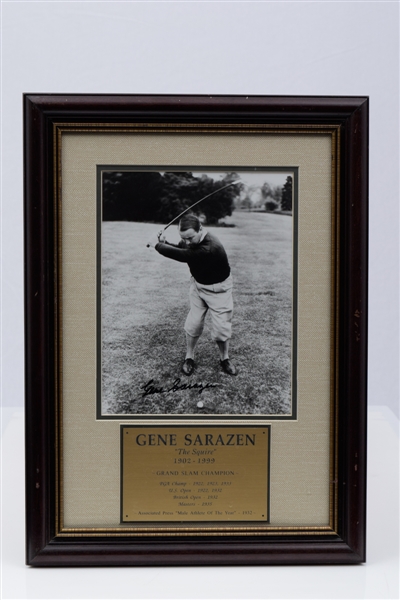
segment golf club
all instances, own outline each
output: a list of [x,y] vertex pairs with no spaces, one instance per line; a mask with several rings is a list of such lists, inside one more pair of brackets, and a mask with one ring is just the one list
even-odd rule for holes
[[[230,183],[223,187],[218,189],[203,197],[187,208],[175,217],[166,225],[162,231],[162,233],[168,228],[183,215],[197,205],[206,199],[219,192],[227,188],[240,182],[240,180],[234,180],[236,181]],[[147,244],[147,247],[150,247],[150,244]]]

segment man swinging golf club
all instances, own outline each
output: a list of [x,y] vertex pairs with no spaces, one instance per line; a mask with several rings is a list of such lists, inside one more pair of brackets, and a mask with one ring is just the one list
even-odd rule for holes
[[189,294],[190,308],[184,327],[186,335],[186,357],[182,366],[182,372],[188,376],[193,373],[195,365],[194,361],[195,347],[203,330],[205,317],[209,310],[212,326],[212,337],[216,342],[219,348],[221,366],[224,372],[230,375],[237,375],[237,370],[229,358],[229,341],[231,337],[233,305],[232,290],[233,285],[231,271],[226,252],[220,241],[216,237],[205,230],[197,216],[190,214],[185,214],[180,218],[178,229],[181,239],[178,245],[171,244],[166,241],[164,233],[165,229],[158,233],[157,237],[148,243],[162,255],[177,261],[187,263],[192,276]]

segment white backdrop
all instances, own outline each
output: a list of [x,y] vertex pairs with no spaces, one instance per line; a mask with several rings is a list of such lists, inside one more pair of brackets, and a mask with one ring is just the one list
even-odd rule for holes
[[2,33],[2,172],[2,405],[17,408],[23,406],[23,244],[22,212],[23,180],[22,151],[22,92],[51,93],[134,93],[300,95],[370,95],[370,201],[369,402],[373,405],[385,405],[398,415],[399,322],[399,2],[372,1],[262,2],[166,2],[19,1],[1,1]]

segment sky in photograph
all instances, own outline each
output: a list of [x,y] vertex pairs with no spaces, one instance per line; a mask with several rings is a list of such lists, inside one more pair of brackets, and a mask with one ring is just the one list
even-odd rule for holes
[[[258,171],[237,171],[240,179],[245,185],[250,186],[252,185],[261,186],[266,182],[273,186],[280,186],[284,184],[288,175],[293,175],[290,171],[286,172],[264,171],[256,170]],[[206,175],[216,180],[222,179],[226,176],[226,172],[201,172],[192,171],[193,175],[196,176]]]

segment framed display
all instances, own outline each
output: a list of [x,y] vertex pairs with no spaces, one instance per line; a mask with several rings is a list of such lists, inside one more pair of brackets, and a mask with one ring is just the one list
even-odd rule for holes
[[365,561],[367,303],[368,97],[303,97],[76,95],[25,94],[24,101],[26,385],[26,498],[27,562],[30,566],[288,564],[357,563]]

